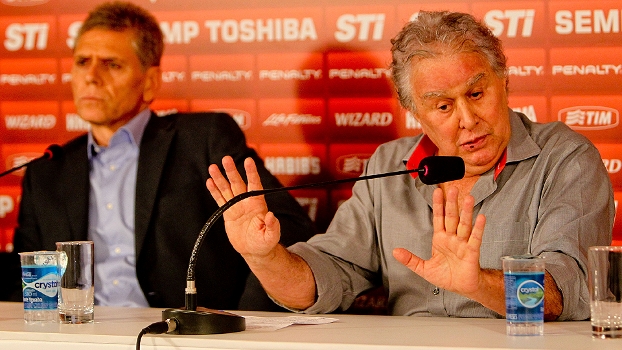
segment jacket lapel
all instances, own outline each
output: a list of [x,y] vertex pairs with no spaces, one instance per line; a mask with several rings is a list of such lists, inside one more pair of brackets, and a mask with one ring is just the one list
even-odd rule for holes
[[89,181],[89,164],[86,149],[86,136],[83,145],[78,146],[76,150],[66,153],[64,165],[66,170],[60,173],[67,175],[58,179],[59,190],[62,196],[70,198],[66,202],[66,208],[70,229],[68,233],[69,237],[64,240],[87,240],[89,197],[90,186]]
[[167,155],[173,139],[174,133],[172,118],[164,117],[158,117],[153,111],[151,117],[146,127],[141,141],[137,172],[135,210],[135,233],[136,257],[138,258],[144,242],[152,215],[157,195],[157,191],[166,161]]

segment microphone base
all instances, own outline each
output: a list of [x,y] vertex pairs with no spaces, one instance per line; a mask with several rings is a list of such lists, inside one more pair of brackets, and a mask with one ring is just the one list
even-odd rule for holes
[[162,312],[162,320],[175,318],[178,323],[177,328],[168,334],[191,335],[202,335],[228,333],[244,331],[246,326],[244,317],[223,311],[204,308],[198,308],[198,311],[194,311],[181,309],[167,309]]

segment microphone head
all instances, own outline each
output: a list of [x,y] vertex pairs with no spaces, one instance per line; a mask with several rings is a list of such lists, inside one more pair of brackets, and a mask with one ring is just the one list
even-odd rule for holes
[[430,156],[420,160],[418,172],[419,176],[422,182],[427,185],[436,184],[461,179],[464,177],[465,171],[465,165],[462,158],[455,156]]
[[47,147],[45,151],[44,150],[43,158],[48,159],[56,159],[62,156],[63,152],[63,148],[57,144],[52,144]]

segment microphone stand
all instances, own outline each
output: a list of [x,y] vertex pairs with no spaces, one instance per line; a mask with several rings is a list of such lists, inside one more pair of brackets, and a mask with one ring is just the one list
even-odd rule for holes
[[[187,272],[185,295],[185,309],[167,309],[162,312],[162,321],[175,319],[177,323],[176,329],[172,330],[169,334],[191,334],[196,335],[238,332],[245,330],[245,319],[241,316],[218,310],[202,308],[197,309],[197,293],[195,285],[195,268],[197,257],[205,235],[214,225],[227,209],[241,201],[251,197],[292,190],[332,185],[391,176],[409,174],[417,171],[425,184],[434,184],[459,179],[464,176],[464,163],[460,157],[431,156],[423,159],[419,164],[420,168],[372,175],[285,187],[250,191],[235,196],[214,212],[203,227],[198,236],[192,251]],[[446,161],[452,161],[450,165],[457,168],[452,171],[448,177],[440,175],[436,167],[440,168],[447,165],[441,165]]]

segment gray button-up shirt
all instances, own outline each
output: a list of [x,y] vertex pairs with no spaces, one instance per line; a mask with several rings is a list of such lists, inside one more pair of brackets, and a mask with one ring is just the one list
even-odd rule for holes
[[[587,281],[587,251],[589,246],[610,244],[614,213],[613,192],[609,177],[597,150],[586,138],[559,122],[543,124],[534,123],[518,113],[511,112],[511,137],[507,150],[507,164],[495,180],[493,168],[481,176],[471,191],[476,203],[475,214],[484,214],[487,219],[481,247],[480,266],[486,269],[502,269],[501,257],[506,255],[531,254],[545,257],[547,271],[551,274],[563,296],[563,311],[559,320],[586,319],[590,314]],[[309,264],[314,274],[317,288],[317,302],[304,312],[325,313],[348,308],[359,293],[381,284],[387,289],[390,312],[396,315],[479,317],[501,317],[500,315],[465,297],[448,291],[434,292],[435,287],[395,260],[392,255],[393,248],[404,247],[425,260],[431,257],[432,227],[432,193],[437,185],[424,185],[420,180],[404,175],[358,182],[354,185],[352,197],[341,205],[326,233],[315,236],[306,243],[299,243],[289,248]],[[421,140],[420,136],[399,139],[381,145],[369,160],[364,175],[404,170],[404,159],[408,159]]]

